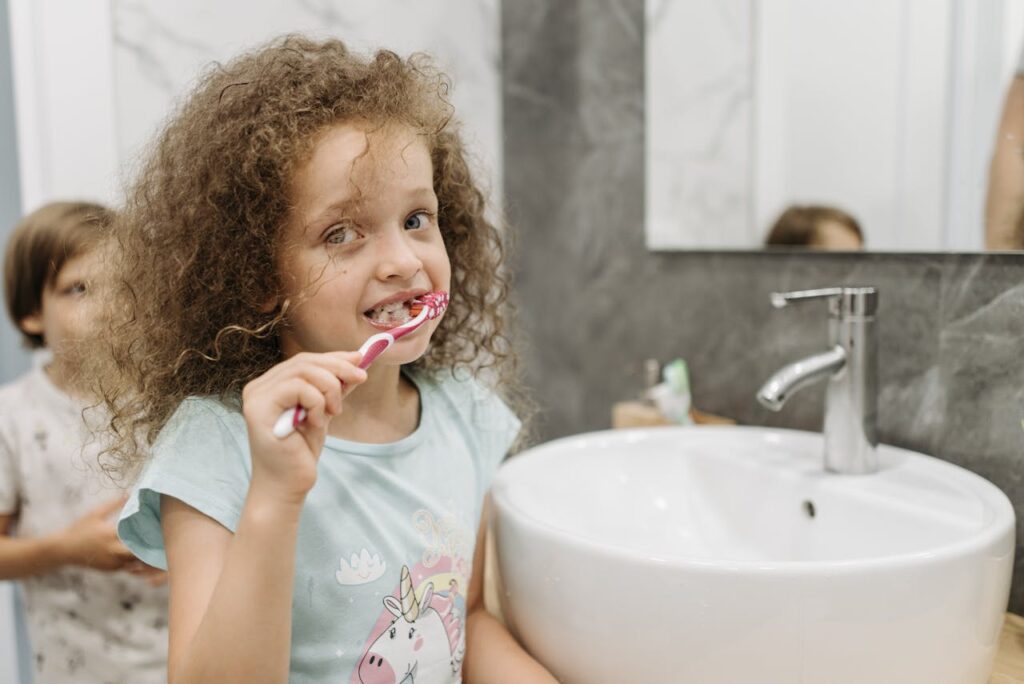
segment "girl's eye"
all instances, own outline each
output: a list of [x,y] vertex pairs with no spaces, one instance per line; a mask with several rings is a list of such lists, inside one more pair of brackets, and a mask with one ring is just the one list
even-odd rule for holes
[[347,244],[356,240],[359,236],[358,232],[351,226],[340,226],[328,234],[326,241],[331,244]]
[[423,211],[418,211],[407,218],[405,224],[405,229],[414,230],[425,228],[429,223],[432,216],[429,212]]
[[77,282],[70,285],[67,289],[67,293],[77,295],[86,293],[87,288],[85,282]]

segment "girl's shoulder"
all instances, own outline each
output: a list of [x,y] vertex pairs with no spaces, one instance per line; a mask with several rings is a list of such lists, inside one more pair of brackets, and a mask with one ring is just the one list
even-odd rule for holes
[[168,422],[168,426],[183,422],[194,422],[198,420],[215,421],[232,424],[240,420],[244,421],[241,411],[240,401],[230,400],[213,396],[191,396],[182,400]]
[[481,500],[499,465],[513,449],[519,437],[522,424],[519,418],[485,379],[479,378],[467,371],[446,370],[435,373],[419,373],[412,376],[420,389],[425,413],[429,412],[432,428],[440,433],[447,445],[459,440],[467,445],[477,469],[479,489],[477,493]]
[[466,424],[475,431],[492,431],[517,433],[521,424],[519,419],[494,388],[483,378],[475,376],[471,371],[462,369],[429,372],[419,369],[410,374],[421,391],[426,394],[423,400],[431,402],[450,418]]
[[251,467],[243,418],[239,410],[229,403],[213,397],[191,397],[182,401],[158,435],[150,451],[150,457],[119,517],[118,530],[120,537],[137,556],[150,565],[166,569],[160,514],[162,496],[172,496],[233,531],[237,528],[251,476]]
[[153,446],[156,451],[166,444],[173,444],[179,442],[184,438],[193,443],[208,440],[229,438],[240,443],[246,436],[245,422],[241,410],[240,403],[212,396],[191,396],[182,401],[161,430]]
[[501,401],[497,393],[484,381],[476,377],[471,371],[462,368],[429,371],[422,369],[414,369],[408,373],[420,390],[430,393],[449,403],[454,408],[471,410],[476,404]]

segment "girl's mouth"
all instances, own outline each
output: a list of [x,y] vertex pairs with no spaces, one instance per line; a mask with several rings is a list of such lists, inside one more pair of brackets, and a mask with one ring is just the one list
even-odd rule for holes
[[383,330],[387,330],[408,322],[412,317],[410,311],[412,299],[401,302],[393,302],[364,312],[364,316],[373,327]]

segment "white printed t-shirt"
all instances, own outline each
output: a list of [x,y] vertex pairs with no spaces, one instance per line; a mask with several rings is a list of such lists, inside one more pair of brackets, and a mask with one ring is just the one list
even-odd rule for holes
[[[131,682],[140,684],[166,682],[167,586],[153,588],[140,578],[123,571],[107,572],[67,565],[51,573],[22,580],[36,684]],[[0,389],[0,514],[17,514],[12,537],[42,537],[59,531],[93,509],[126,493],[100,471],[95,444],[87,435],[81,405],[55,386],[40,366]]]

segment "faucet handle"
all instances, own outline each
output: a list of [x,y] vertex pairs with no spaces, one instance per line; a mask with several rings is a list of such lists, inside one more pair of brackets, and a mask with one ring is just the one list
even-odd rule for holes
[[787,292],[771,292],[771,303],[776,308],[782,308],[792,301],[796,301],[810,299],[816,299],[841,296],[843,293],[843,288],[837,287]]
[[829,303],[829,309],[831,314],[836,317],[848,318],[855,317],[873,317],[877,308],[878,290],[873,287],[833,287],[808,290],[785,292],[771,292],[771,303],[776,308],[783,308],[791,302],[796,302],[812,299],[827,299]]

